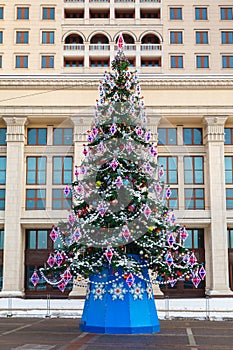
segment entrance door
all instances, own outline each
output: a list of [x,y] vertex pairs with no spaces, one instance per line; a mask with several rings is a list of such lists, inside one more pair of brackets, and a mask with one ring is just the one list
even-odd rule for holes
[[[178,298],[203,297],[205,294],[205,282],[202,280],[198,287],[199,288],[195,288],[191,280],[187,281],[180,281],[173,287],[170,286],[170,284],[161,285],[160,288],[164,295],[173,298]],[[205,260],[204,239],[204,229],[187,229],[188,237],[185,242],[184,247],[188,248],[194,252],[198,262],[204,264]]]
[[[33,229],[31,230],[26,230],[26,238],[25,261],[25,296],[28,298],[45,298],[49,295],[56,298],[67,298],[72,286],[68,286],[63,294],[57,287],[53,287],[45,282],[45,280],[41,278],[35,288],[30,280],[34,270],[44,266],[48,258],[49,254],[53,249],[58,247],[59,241],[58,239],[55,244],[53,242],[49,236],[51,230],[43,229]],[[62,246],[61,241],[59,246]]]

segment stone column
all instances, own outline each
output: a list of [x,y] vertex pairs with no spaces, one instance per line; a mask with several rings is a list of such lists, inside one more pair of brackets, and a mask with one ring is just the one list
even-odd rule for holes
[[207,272],[206,283],[206,294],[214,296],[217,295],[221,296],[232,294],[229,287],[228,258],[227,234],[226,211],[225,181],[224,156],[224,125],[227,118],[226,116],[208,116],[204,118],[205,128],[205,142],[207,158],[207,171],[206,175],[208,179],[209,187],[209,194],[211,223],[208,230],[206,230],[205,244],[206,258],[206,268]]
[[[94,115],[90,117],[89,115],[87,116],[75,116],[71,117],[74,127],[74,164],[78,166],[80,166],[81,163],[84,157],[82,151],[83,153],[83,144],[87,144],[87,131],[90,130],[91,124],[94,118]],[[85,297],[86,293],[86,289],[83,287],[74,286],[72,290],[69,295],[69,298],[76,298]]]
[[6,189],[5,209],[4,242],[3,282],[3,288],[0,294],[0,297],[22,297],[24,294],[24,239],[20,223],[21,213],[24,195],[24,153],[25,131],[25,126],[27,121],[27,117],[14,117],[3,117],[7,126],[7,144]]

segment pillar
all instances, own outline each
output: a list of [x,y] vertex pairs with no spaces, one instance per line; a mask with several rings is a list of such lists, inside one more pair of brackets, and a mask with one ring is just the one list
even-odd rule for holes
[[4,242],[3,282],[3,288],[0,294],[0,297],[22,297],[24,294],[24,241],[20,223],[21,213],[24,195],[24,153],[25,131],[25,126],[27,121],[27,117],[14,117],[8,116],[3,118],[7,126],[7,143],[6,186],[5,209]]
[[228,251],[227,238],[226,207],[225,185],[224,152],[224,125],[227,118],[226,116],[209,116],[204,118],[205,128],[205,143],[207,158],[207,171],[206,178],[208,179],[209,191],[209,202],[211,222],[209,228],[209,232],[207,231],[205,247],[206,253],[206,265],[207,275],[206,279],[207,287],[206,293],[213,296],[217,295],[222,296],[232,294],[229,287]]

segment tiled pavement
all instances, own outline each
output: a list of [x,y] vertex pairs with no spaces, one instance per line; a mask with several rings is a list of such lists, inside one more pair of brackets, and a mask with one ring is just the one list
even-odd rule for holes
[[0,349],[3,350],[229,350],[233,350],[233,321],[201,321],[179,320],[166,320],[161,321],[161,332],[153,335],[105,335],[86,333],[81,332],[78,327],[79,319],[60,318],[45,318],[41,319],[37,318],[0,318]]

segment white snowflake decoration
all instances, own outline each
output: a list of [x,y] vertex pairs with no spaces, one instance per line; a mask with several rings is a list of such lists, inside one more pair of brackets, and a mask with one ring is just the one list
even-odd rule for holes
[[106,290],[105,290],[103,285],[101,284],[96,284],[94,288],[93,288],[91,292],[94,296],[94,300],[100,299],[101,301],[103,298],[103,296],[106,292]]
[[147,283],[147,286],[146,291],[148,295],[148,299],[152,299],[153,297],[153,292],[152,285],[149,283]]
[[109,291],[109,292],[112,296],[112,300],[121,299],[119,300],[124,300],[124,294],[128,293],[126,292],[128,291],[124,288],[123,287],[124,283],[123,282],[118,284],[113,282],[112,287]]
[[137,283],[134,283],[131,288],[130,292],[132,295],[134,300],[140,299],[142,300],[143,298],[144,288],[142,288],[142,286],[141,282]]
[[86,299],[88,300],[90,296],[90,286],[88,283],[86,290]]

